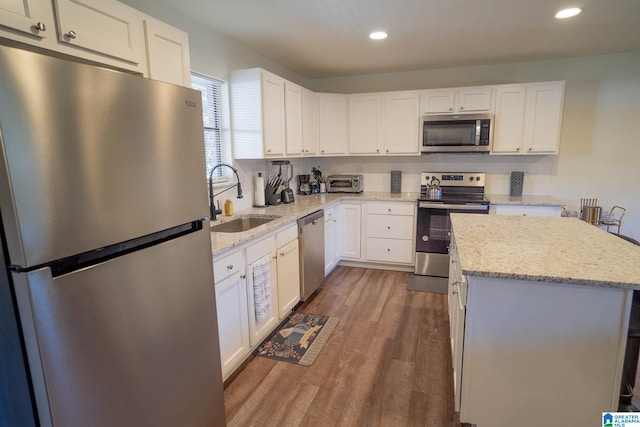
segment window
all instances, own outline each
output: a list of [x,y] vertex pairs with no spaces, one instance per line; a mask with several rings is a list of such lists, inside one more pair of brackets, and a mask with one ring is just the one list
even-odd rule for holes
[[[192,88],[201,92],[202,96],[204,137],[206,164],[206,173],[207,179],[215,165],[221,163],[229,163],[231,159],[230,144],[226,138],[228,127],[226,117],[226,85],[223,81],[200,74],[196,73],[191,73],[191,80]],[[214,173],[214,182],[226,182],[230,176],[230,168],[217,168]]]

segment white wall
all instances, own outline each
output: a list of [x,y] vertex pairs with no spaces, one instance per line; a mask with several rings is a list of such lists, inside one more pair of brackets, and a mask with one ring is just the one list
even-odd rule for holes
[[[418,188],[419,172],[427,169],[447,171],[483,171],[488,173],[488,192],[507,194],[509,174],[512,170],[525,172],[524,193],[555,196],[566,201],[569,209],[577,210],[580,197],[598,198],[604,209],[618,204],[628,209],[623,222],[622,233],[640,240],[640,192],[637,187],[640,182],[640,137],[635,129],[640,113],[640,51],[627,53],[544,61],[353,76],[309,81],[253,51],[182,16],[173,10],[152,0],[123,0],[128,4],[189,33],[192,70],[224,79],[230,69],[261,67],[318,92],[354,93],[372,91],[418,89],[555,80],[566,80],[563,128],[559,155],[530,157],[458,155],[442,155],[390,158],[358,157],[293,160],[296,173],[310,173],[311,166],[320,165],[324,173],[362,171],[365,175],[365,189],[389,191],[389,170],[403,170],[403,191],[413,191]],[[246,194],[252,194],[252,179],[258,171],[267,171],[268,161],[236,161]],[[241,201],[233,200],[237,210],[250,206],[251,200],[247,197]]]

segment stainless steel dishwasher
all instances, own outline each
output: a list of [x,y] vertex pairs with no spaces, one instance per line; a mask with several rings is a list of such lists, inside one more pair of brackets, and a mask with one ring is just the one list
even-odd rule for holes
[[324,210],[319,210],[298,220],[299,234],[300,254],[301,300],[305,301],[314,293],[324,280]]

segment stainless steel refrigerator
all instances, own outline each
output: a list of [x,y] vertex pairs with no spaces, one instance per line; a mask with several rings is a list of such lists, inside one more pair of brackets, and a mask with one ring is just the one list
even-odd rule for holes
[[200,92],[189,89],[0,45],[0,206],[3,268],[0,277],[0,425],[83,426],[224,426],[225,420],[210,239]]

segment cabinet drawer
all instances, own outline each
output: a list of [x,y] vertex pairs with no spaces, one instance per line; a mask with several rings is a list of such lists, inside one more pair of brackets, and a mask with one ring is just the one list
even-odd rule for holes
[[214,259],[214,282],[218,283],[226,279],[236,273],[241,271],[244,272],[245,266],[243,251],[239,250],[218,259]]
[[398,239],[413,239],[413,217],[394,215],[375,215],[369,214],[367,217],[367,237],[389,238]]
[[247,264],[251,264],[270,253],[274,252],[276,249],[275,243],[275,239],[274,235],[271,235],[259,241],[248,246],[246,250],[246,260]]
[[367,259],[371,261],[379,261],[411,264],[413,259],[412,242],[411,240],[401,240],[393,239],[373,238],[371,237],[367,239]]
[[368,203],[367,205],[369,214],[388,215],[402,215],[413,216],[416,208],[416,205],[413,203],[389,203],[381,202],[379,203]]
[[335,207],[330,207],[332,208],[324,208],[324,212],[325,222],[326,223],[330,221],[335,219]]
[[297,223],[294,223],[277,232],[276,235],[276,247],[281,248],[291,242],[298,238],[298,228]]

